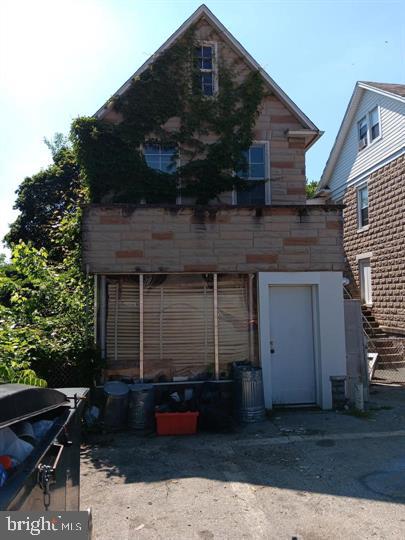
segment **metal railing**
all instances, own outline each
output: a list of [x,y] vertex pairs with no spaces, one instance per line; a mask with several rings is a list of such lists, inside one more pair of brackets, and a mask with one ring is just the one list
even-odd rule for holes
[[[363,332],[366,341],[368,353],[369,352],[378,354],[375,368],[373,372],[373,382],[379,382],[387,384],[405,384],[405,339],[397,338],[390,336],[380,336],[376,338],[374,335],[376,331],[384,334],[379,328],[372,326],[366,315],[361,311]],[[344,286],[344,294],[347,299],[354,299],[349,290]]]

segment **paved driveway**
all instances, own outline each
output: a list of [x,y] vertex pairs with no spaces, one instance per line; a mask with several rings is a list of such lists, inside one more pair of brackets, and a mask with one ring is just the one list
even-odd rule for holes
[[209,539],[291,539],[295,537],[306,540],[345,539],[405,539],[405,390],[380,387],[373,388],[373,409],[368,417],[362,418],[329,412],[294,411],[275,413],[271,420],[227,435],[200,434],[194,437],[138,437],[129,432],[108,436],[99,436],[83,449],[81,498],[83,509],[90,505],[93,509],[96,539],[163,539],[170,540]]

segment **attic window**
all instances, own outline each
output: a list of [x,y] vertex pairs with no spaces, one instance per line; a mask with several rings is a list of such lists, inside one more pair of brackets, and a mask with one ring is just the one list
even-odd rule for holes
[[370,123],[370,137],[371,141],[373,141],[379,137],[380,133],[380,129],[379,114],[378,107],[376,107],[369,113]]
[[367,135],[368,128],[367,121],[366,117],[363,117],[358,123],[358,130],[359,146],[359,150],[360,150],[366,147],[368,142]]
[[213,96],[216,90],[215,57],[215,44],[211,43],[205,43],[205,42],[195,48],[195,53],[196,67],[199,72],[198,77],[198,86],[204,96]]

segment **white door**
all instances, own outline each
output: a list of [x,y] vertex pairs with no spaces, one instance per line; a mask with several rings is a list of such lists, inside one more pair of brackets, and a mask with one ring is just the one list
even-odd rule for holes
[[372,293],[371,274],[371,270],[370,259],[360,259],[359,264],[360,281],[361,289],[361,299],[363,304],[372,305]]
[[270,352],[271,366],[269,371],[270,381],[265,381],[265,384],[271,384],[274,404],[310,404],[316,402],[314,339],[312,295],[312,286],[269,286],[270,328]]

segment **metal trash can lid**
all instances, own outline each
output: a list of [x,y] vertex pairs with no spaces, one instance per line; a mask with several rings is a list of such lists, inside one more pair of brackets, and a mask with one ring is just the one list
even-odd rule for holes
[[120,381],[109,381],[104,384],[104,392],[109,395],[118,397],[119,396],[125,396],[129,391],[128,385],[127,384]]
[[64,405],[69,405],[69,402],[65,394],[55,389],[38,387],[15,383],[9,383],[5,384],[0,384],[0,428],[16,423],[21,421]]

